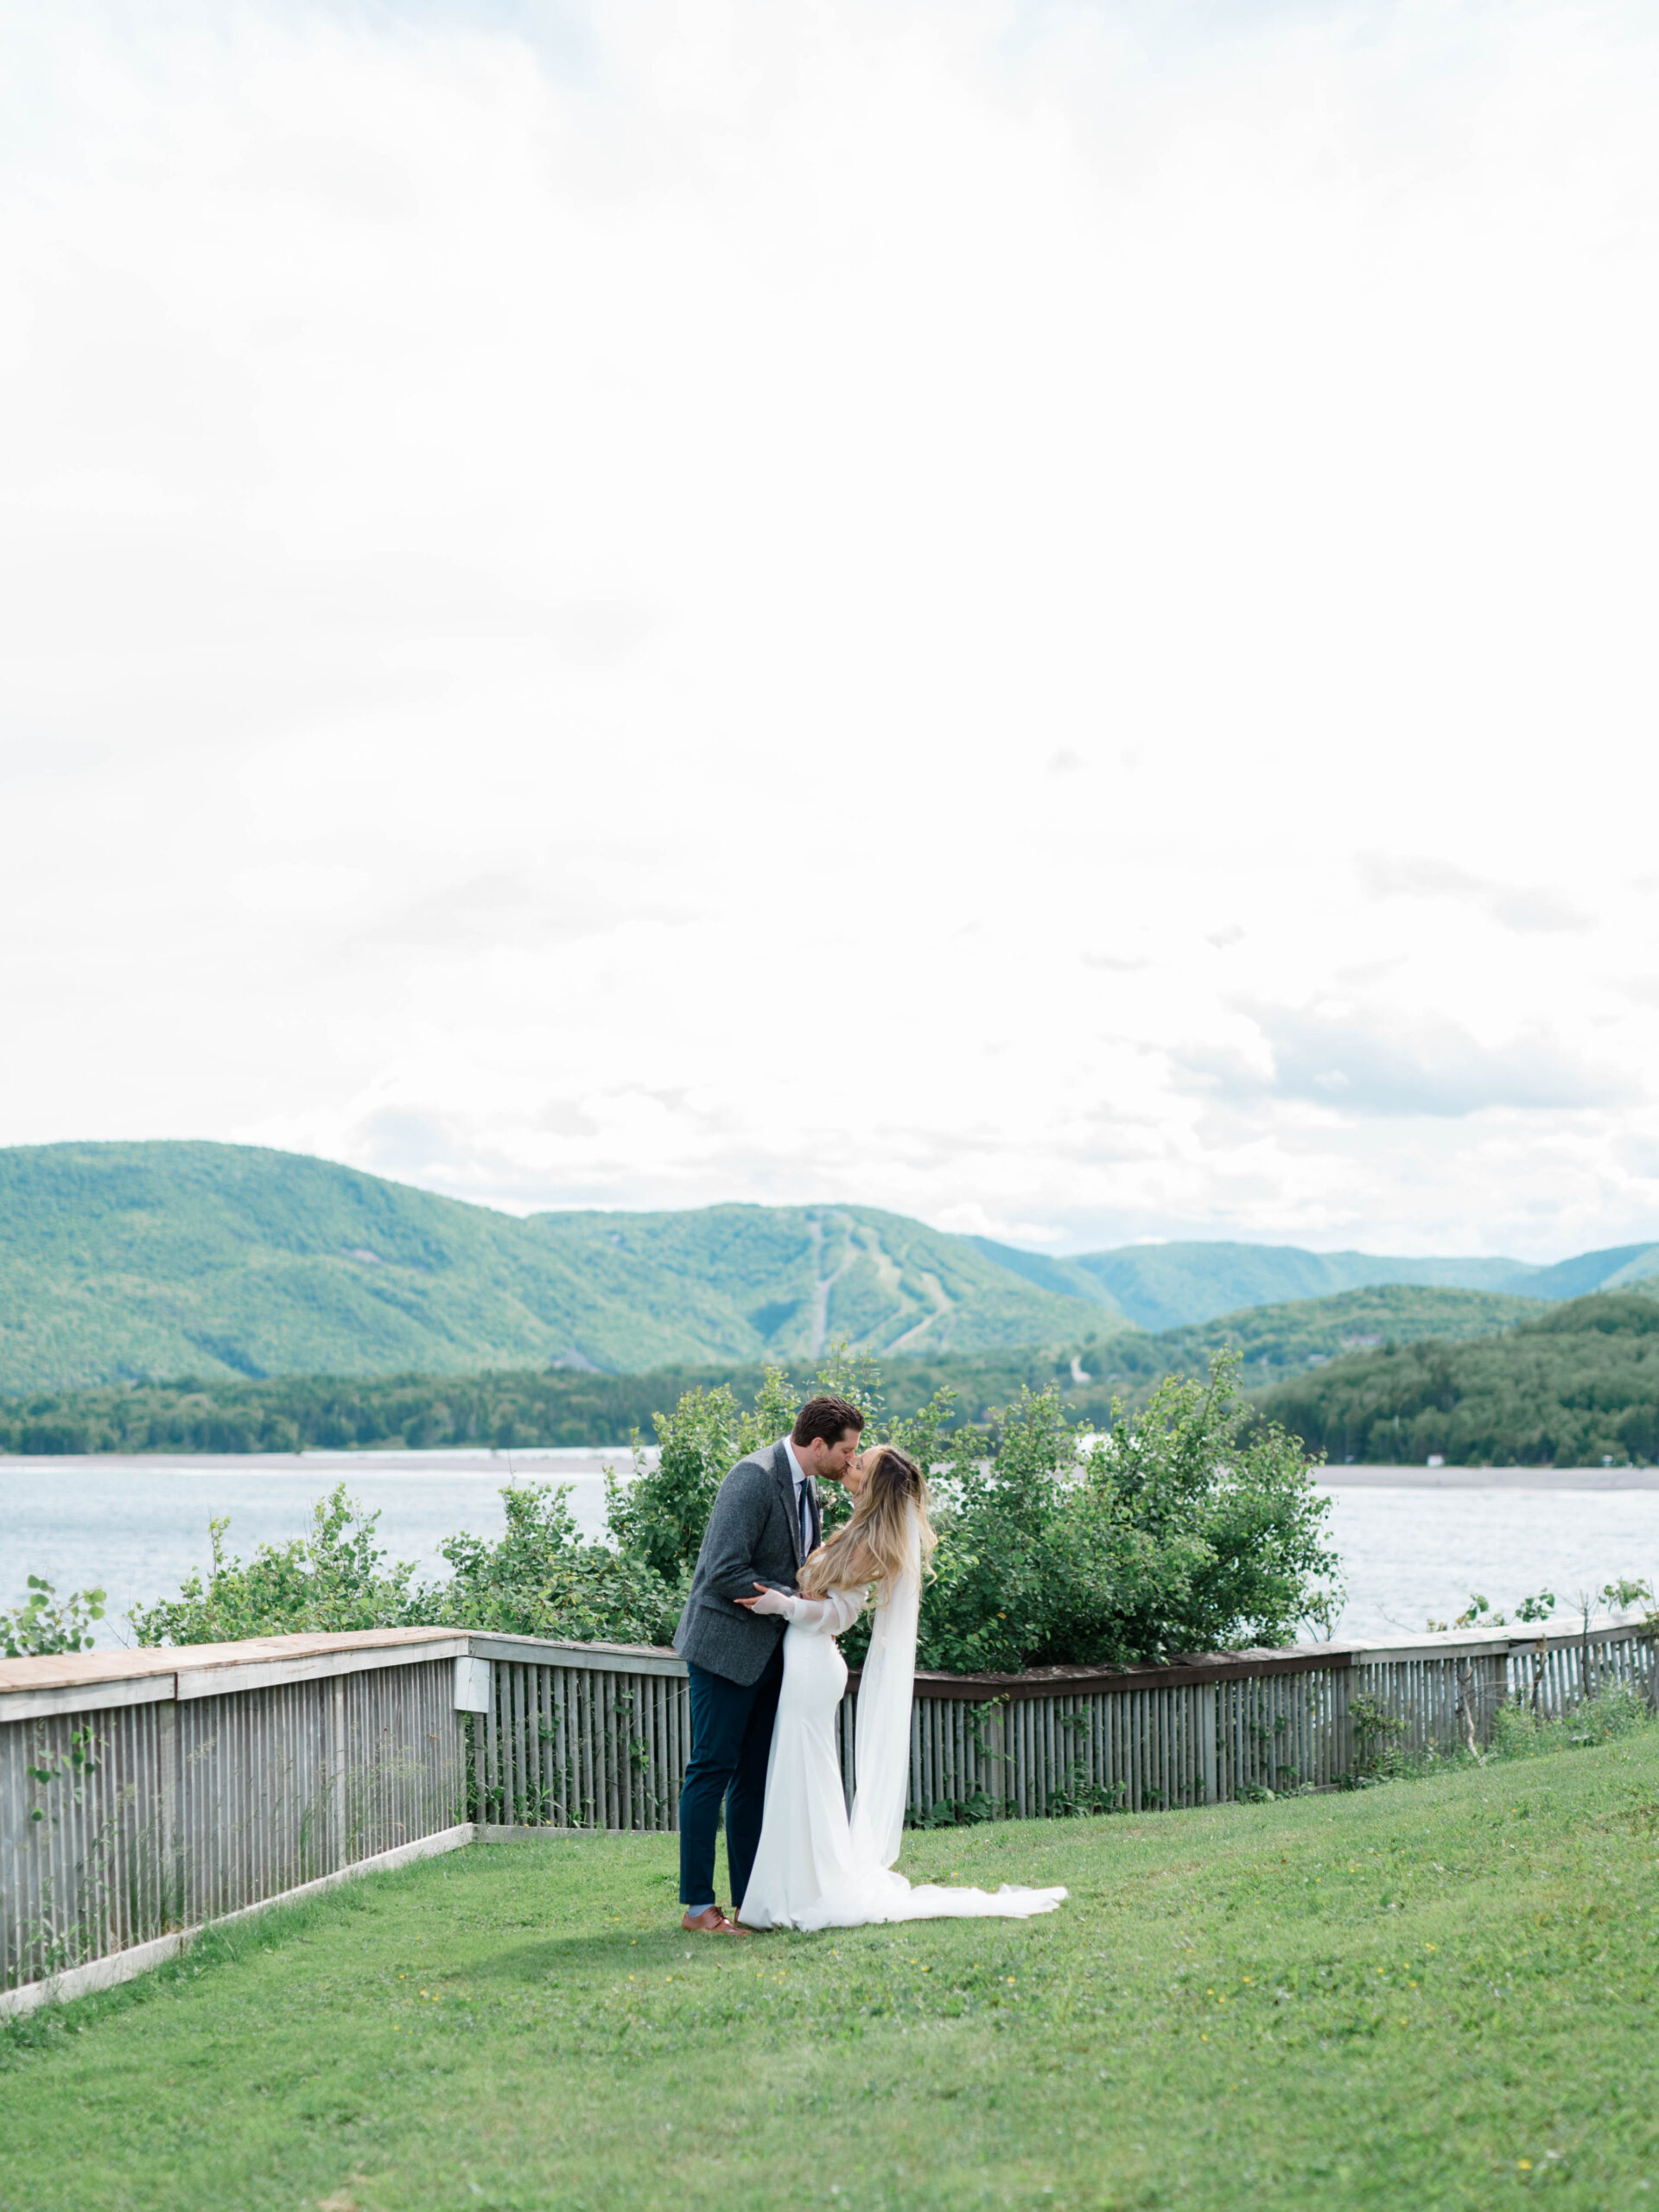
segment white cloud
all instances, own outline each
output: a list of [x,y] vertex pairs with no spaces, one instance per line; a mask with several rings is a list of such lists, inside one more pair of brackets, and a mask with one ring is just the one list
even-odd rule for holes
[[1618,1105],[1641,1095],[1628,1071],[1599,1066],[1566,1052],[1547,1031],[1537,1029],[1512,1039],[1484,1041],[1444,1018],[1403,1022],[1389,1008],[1358,1009],[1339,1005],[1310,1009],[1258,1008],[1253,1019],[1268,1052],[1269,1065],[1201,1046],[1178,1056],[1178,1063],[1202,1085],[1248,1100],[1267,1096],[1306,1100],[1346,1116],[1465,1117],[1499,1108],[1526,1109]]
[[1592,927],[1594,916],[1583,906],[1548,886],[1500,884],[1486,880],[1454,864],[1413,855],[1369,853],[1359,855],[1360,880],[1374,897],[1446,898],[1467,901],[1507,928],[1522,931],[1583,931]]
[[[9,921],[0,957],[9,1059],[0,1138],[198,1134],[296,1144],[513,1205],[849,1197],[1058,1244],[1182,1230],[1537,1254],[1659,1233],[1644,1163],[1659,1131],[1634,1082],[1655,1051],[1650,863],[1659,213],[1659,35],[1641,9],[1421,4],[1332,12],[921,5],[537,10],[177,9],[146,21],[71,3],[13,14],[16,127],[3,137],[6,451],[0,462]],[[1249,1079],[1191,1088],[1193,1059]]]

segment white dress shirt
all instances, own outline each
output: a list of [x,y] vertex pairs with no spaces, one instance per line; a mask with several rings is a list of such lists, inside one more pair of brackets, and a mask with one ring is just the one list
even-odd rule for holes
[[798,1529],[801,1527],[803,1487],[809,1478],[798,1459],[790,1439],[786,1436],[784,1442],[794,1485],[796,1522]]

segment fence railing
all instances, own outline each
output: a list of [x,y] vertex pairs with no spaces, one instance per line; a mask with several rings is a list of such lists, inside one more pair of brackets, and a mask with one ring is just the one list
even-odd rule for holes
[[[691,1737],[684,1665],[671,1651],[414,1629],[0,1662],[0,2014],[122,1978],[165,1957],[194,1928],[374,1868],[521,1827],[672,1831]],[[918,1676],[912,1721],[911,1813],[919,1821],[1197,1805],[1352,1778],[1386,1739],[1408,1751],[1480,1748],[1506,1701],[1554,1718],[1617,1683],[1659,1705],[1656,1634],[1647,1625],[1603,1619],[1573,1626],[1429,1635],[1380,1647],[1328,1644],[1198,1657],[1168,1665],[1119,1669],[1055,1669],[1014,1675]],[[845,1783],[853,1789],[856,1675],[838,1723]]]

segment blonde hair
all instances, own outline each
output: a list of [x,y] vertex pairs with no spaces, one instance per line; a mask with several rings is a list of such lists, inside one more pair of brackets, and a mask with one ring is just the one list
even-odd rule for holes
[[801,1594],[817,1598],[833,1589],[854,1588],[876,1582],[885,1587],[910,1570],[912,1561],[912,1511],[919,1539],[919,1566],[925,1570],[938,1540],[928,1517],[930,1500],[927,1484],[919,1466],[908,1454],[891,1444],[874,1447],[875,1456],[849,1520],[808,1557],[797,1580]]

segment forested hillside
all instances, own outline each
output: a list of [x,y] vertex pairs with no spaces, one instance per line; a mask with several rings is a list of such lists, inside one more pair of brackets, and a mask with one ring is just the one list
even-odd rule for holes
[[1082,1363],[1104,1383],[1117,1387],[1127,1396],[1166,1371],[1201,1375],[1217,1350],[1236,1350],[1243,1357],[1243,1386],[1253,1390],[1355,1351],[1414,1342],[1427,1338],[1459,1339],[1491,1335],[1537,1313],[1536,1300],[1491,1292],[1385,1285],[1329,1296],[1249,1308],[1197,1325],[1147,1334],[1123,1334],[1090,1349]]
[[1332,1460],[1421,1465],[1432,1453],[1468,1465],[1593,1465],[1608,1458],[1618,1464],[1659,1459],[1659,1297],[1629,1291],[1596,1294],[1545,1311],[1503,1335],[1460,1344],[1430,1340],[1354,1354],[1265,1392],[1261,1409]]
[[726,1206],[668,1214],[566,1213],[518,1218],[407,1187],[316,1159],[240,1147],[158,1143],[47,1147],[0,1151],[0,1389],[14,1390],[188,1375],[457,1373],[508,1364],[632,1371],[679,1363],[809,1358],[836,1337],[886,1351],[1038,1343],[1127,1324],[1096,1302],[1055,1295],[995,1265],[969,1242],[872,1208]]
[[[1420,1334],[1424,1299],[1450,1298],[1442,1332],[1502,1323],[1509,1298],[1541,1299],[1640,1279],[1659,1266],[1659,1246],[1633,1245],[1537,1269],[1506,1260],[1395,1257],[1228,1243],[1165,1243],[1061,1258],[936,1230],[903,1217],[861,1205],[723,1205],[679,1212],[550,1212],[520,1219],[305,1156],[210,1143],[56,1145],[0,1151],[0,1394],[179,1377],[447,1375],[549,1367],[618,1375],[666,1367],[810,1362],[836,1340],[898,1358],[976,1357],[1043,1345],[1076,1352],[1095,1383],[1131,1390],[1171,1363],[1187,1370],[1217,1341],[1240,1344],[1261,1381],[1357,1336]],[[1179,1332],[1155,1348],[1135,1332]],[[1240,1309],[1274,1312],[1247,1325]]]
[[1249,1307],[1324,1299],[1360,1287],[1393,1284],[1459,1288],[1527,1296],[1565,1296],[1597,1285],[1612,1268],[1638,1264],[1645,1254],[1659,1268],[1659,1248],[1641,1246],[1583,1256],[1571,1264],[1593,1278],[1559,1290],[1534,1287],[1553,1272],[1505,1258],[1394,1256],[1350,1251],[1319,1253],[1287,1246],[1187,1242],[1142,1245],[1056,1260],[979,1239],[981,1250],[1046,1288],[1103,1300],[1153,1332],[1203,1324]]
[[[198,1451],[216,1452],[327,1448],[620,1445],[635,1427],[655,1441],[655,1418],[692,1385],[728,1383],[747,1399],[762,1379],[759,1365],[729,1364],[613,1376],[577,1370],[506,1370],[455,1376],[207,1377],[0,1397],[0,1452],[25,1452]],[[1244,1313],[1198,1327],[1153,1335],[1134,1331],[1047,1349],[1010,1348],[881,1360],[881,1394],[894,1415],[913,1415],[942,1388],[954,1393],[957,1420],[978,1424],[1029,1389],[1058,1389],[1071,1418],[1098,1428],[1109,1425],[1115,1400],[1139,1410],[1166,1373],[1203,1376],[1216,1350],[1230,1346],[1247,1352],[1243,1379],[1255,1389],[1377,1332],[1396,1344],[1501,1327],[1516,1314],[1536,1314],[1536,1305],[1484,1294],[1390,1287]],[[798,1366],[792,1379],[804,1386],[811,1370]]]

